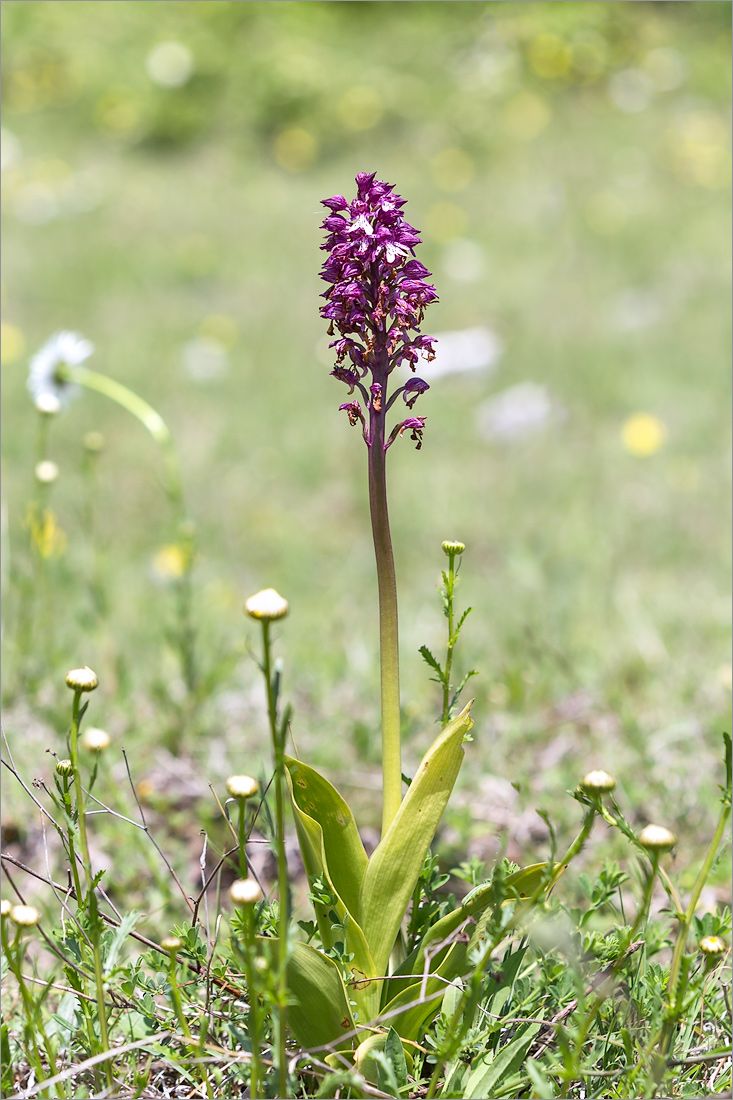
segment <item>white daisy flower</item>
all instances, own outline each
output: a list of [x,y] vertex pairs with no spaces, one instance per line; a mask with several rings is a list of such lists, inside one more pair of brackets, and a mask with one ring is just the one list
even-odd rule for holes
[[72,367],[81,365],[94,351],[94,345],[76,333],[67,331],[55,333],[33,357],[30,364],[27,387],[37,405],[42,405],[52,397],[62,406],[66,406],[79,387],[59,376],[59,368],[66,366]]

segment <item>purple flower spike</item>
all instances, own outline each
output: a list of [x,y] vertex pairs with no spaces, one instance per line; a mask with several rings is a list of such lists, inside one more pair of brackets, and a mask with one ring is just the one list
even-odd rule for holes
[[[413,372],[418,361],[434,359],[433,338],[419,334],[425,308],[439,298],[434,287],[426,281],[431,273],[414,256],[414,249],[421,241],[417,232],[403,217],[404,200],[394,192],[394,186],[376,179],[376,173],[360,173],[356,176],[357,196],[351,203],[339,194],[322,202],[329,212],[321,225],[328,235],[321,247],[327,254],[320,277],[329,285],[319,312],[329,323],[329,334],[339,336],[332,345],[337,360],[332,375],[350,386],[350,394],[357,385],[368,402],[369,424],[365,424],[360,406],[357,415],[352,405],[340,406],[364,424],[364,438],[370,448],[376,442],[383,450],[407,427],[420,448],[424,417],[398,425],[386,444],[385,414],[400,392],[411,409],[419,395],[430,387],[421,379],[414,378],[388,395],[388,376],[404,362]],[[359,379],[371,374],[371,382],[362,386]]]

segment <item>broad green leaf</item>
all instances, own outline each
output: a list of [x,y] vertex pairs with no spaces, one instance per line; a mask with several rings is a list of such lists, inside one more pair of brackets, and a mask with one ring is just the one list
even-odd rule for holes
[[362,925],[378,974],[386,974],[390,955],[427,853],[455,783],[464,753],[462,741],[473,723],[469,715],[471,702],[441,733],[422,760],[417,773],[388,831],[368,862],[361,889],[361,905]]
[[[481,913],[490,906],[495,899],[495,886],[490,882],[475,888],[466,895],[459,907],[439,920],[427,931],[418,949],[410,957],[410,969],[413,974],[422,974],[424,966],[424,953],[429,944],[439,942],[445,939],[470,917]],[[504,900],[511,900],[515,897],[526,898],[535,893],[548,873],[548,863],[542,862],[521,869],[509,875],[503,880],[504,888],[509,896]],[[556,863],[551,867],[554,873],[560,865]]]
[[385,1043],[384,1050],[392,1065],[398,1089],[405,1087],[408,1082],[408,1074],[407,1063],[403,1046],[399,1036],[394,1027],[390,1027]]
[[535,1036],[542,1026],[542,1022],[534,1022],[526,1026],[491,1059],[485,1055],[475,1061],[471,1073],[465,1087],[464,1094],[465,1100],[472,1100],[477,1097],[495,1097],[499,1094],[497,1090],[503,1081],[512,1076],[523,1063]]
[[287,1017],[289,1026],[302,1046],[309,1048],[335,1043],[339,1047],[348,1048],[353,1038],[343,1039],[344,1033],[353,1031],[355,1026],[349,1001],[339,968],[334,961],[312,946],[297,941],[293,944],[286,970],[288,988],[294,1002],[289,1004]]
[[347,803],[333,786],[313,769],[293,758],[285,757],[285,764],[291,780],[291,794],[293,801],[301,811],[317,822],[322,831],[324,849],[330,877],[338,893],[352,917],[360,924],[359,892],[367,864],[367,856],[351,811]]
[[[422,1037],[424,1030],[440,1009],[447,982],[451,982],[464,973],[466,968],[467,944],[455,943],[446,949],[440,965],[434,966],[428,979],[416,981],[413,974],[412,980],[403,982],[400,991],[382,1008],[382,1015],[385,1021],[393,1026],[404,1040],[418,1041]],[[396,1015],[391,1014],[404,1006],[404,1011]],[[390,988],[394,988],[397,983],[393,979],[390,983]]]
[[[346,950],[354,956],[349,965],[353,974],[353,983],[349,985],[349,994],[357,1004],[360,1020],[366,1022],[376,1017],[379,1009],[382,981],[370,980],[378,976],[368,945],[361,927],[350,913],[346,933]],[[290,788],[297,833],[306,873],[311,881],[315,878],[323,878],[336,900],[334,907],[340,922],[343,922],[347,909],[332,879],[326,857],[323,831],[319,823],[300,807],[293,793],[294,785],[290,770],[286,770],[286,778]],[[323,943],[326,948],[333,946],[333,937],[326,909],[320,905],[315,905],[316,913]]]

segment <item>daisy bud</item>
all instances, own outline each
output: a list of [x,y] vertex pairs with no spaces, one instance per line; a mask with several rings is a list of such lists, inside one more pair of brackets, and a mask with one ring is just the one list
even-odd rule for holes
[[90,692],[96,689],[99,684],[98,676],[86,665],[84,668],[74,669],[68,672],[65,678],[67,686],[76,691],[83,692]]
[[580,782],[581,789],[588,795],[600,795],[610,793],[616,786],[616,779],[604,770],[592,770],[583,777]]
[[232,902],[237,906],[251,906],[263,900],[263,894],[261,889],[255,880],[249,878],[236,880],[231,887],[229,892]]
[[178,936],[170,935],[161,940],[160,945],[162,949],[171,955],[173,955],[183,947],[183,942]]
[[252,618],[262,621],[271,621],[284,618],[288,614],[289,604],[276,590],[269,588],[259,592],[245,601],[245,611]]
[[703,937],[697,945],[706,957],[706,959],[717,961],[717,958],[727,951],[727,945],[723,939],[717,935]]
[[459,541],[446,540],[442,542],[442,549],[447,556],[454,555],[461,555],[465,550],[465,544]]
[[647,851],[654,853],[659,853],[667,851],[674,847],[677,841],[676,836],[670,830],[665,827],[653,824],[649,824],[642,829],[638,836],[638,840]]
[[20,927],[32,927],[39,923],[40,915],[35,907],[27,905],[16,905],[11,907],[9,914],[12,921]]
[[35,400],[36,409],[42,414],[50,417],[58,414],[61,408],[61,403],[59,399],[55,394],[48,392],[43,392],[38,395]]
[[34,474],[37,481],[42,484],[51,484],[58,478],[59,472],[59,468],[57,464],[49,460],[45,460],[38,463],[35,467]]
[[67,759],[66,759],[56,761],[55,769],[58,775],[63,777],[67,777],[71,775],[73,770],[72,760]]
[[102,451],[104,444],[104,437],[99,431],[88,431],[83,438],[83,445],[85,450],[92,454],[97,454]]
[[84,748],[91,751],[98,752],[104,751],[110,744],[110,738],[108,733],[102,729],[94,727],[90,727],[86,729],[81,738],[81,742]]
[[228,778],[226,782],[226,787],[228,792],[231,797],[242,800],[246,800],[256,797],[259,792],[259,785],[256,779],[245,775],[233,775]]
[[4,917],[8,916],[12,908],[12,904],[9,900],[5,898],[0,901],[0,917]]

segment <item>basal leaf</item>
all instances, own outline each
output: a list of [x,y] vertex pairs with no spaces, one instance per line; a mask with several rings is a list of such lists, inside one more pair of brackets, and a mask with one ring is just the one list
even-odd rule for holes
[[377,974],[386,974],[391,951],[428,851],[457,777],[463,756],[463,738],[473,724],[469,715],[471,702],[441,733],[423,759],[391,826],[368,862],[362,885],[360,910],[365,937],[370,947]]
[[343,1035],[354,1030],[355,1026],[347,993],[337,964],[314,947],[296,941],[289,958],[286,971],[288,987],[294,1002],[288,1006],[288,1024],[301,1045],[308,1049],[335,1042],[336,1048],[348,1048],[354,1038],[344,1039]]
[[[319,823],[300,807],[296,799],[292,774],[301,775],[289,766],[300,762],[287,760],[286,778],[290,789],[298,838],[306,872],[310,881],[316,878],[323,878],[335,900],[334,907],[341,924],[348,910],[332,878],[325,850],[324,833]],[[361,1022],[370,1020],[377,1016],[381,994],[381,982],[373,980],[378,976],[364,933],[354,916],[350,912],[346,932],[345,950],[353,955],[350,965],[354,981],[349,985],[349,996],[356,1002]],[[315,908],[323,945],[327,949],[333,946],[333,937],[326,907],[315,903]]]
[[353,919],[361,923],[359,896],[361,884],[367,864],[367,856],[351,811],[347,803],[333,786],[313,769],[293,758],[285,757],[285,764],[291,780],[291,797],[298,808],[319,824],[322,831],[324,847],[330,878]]

